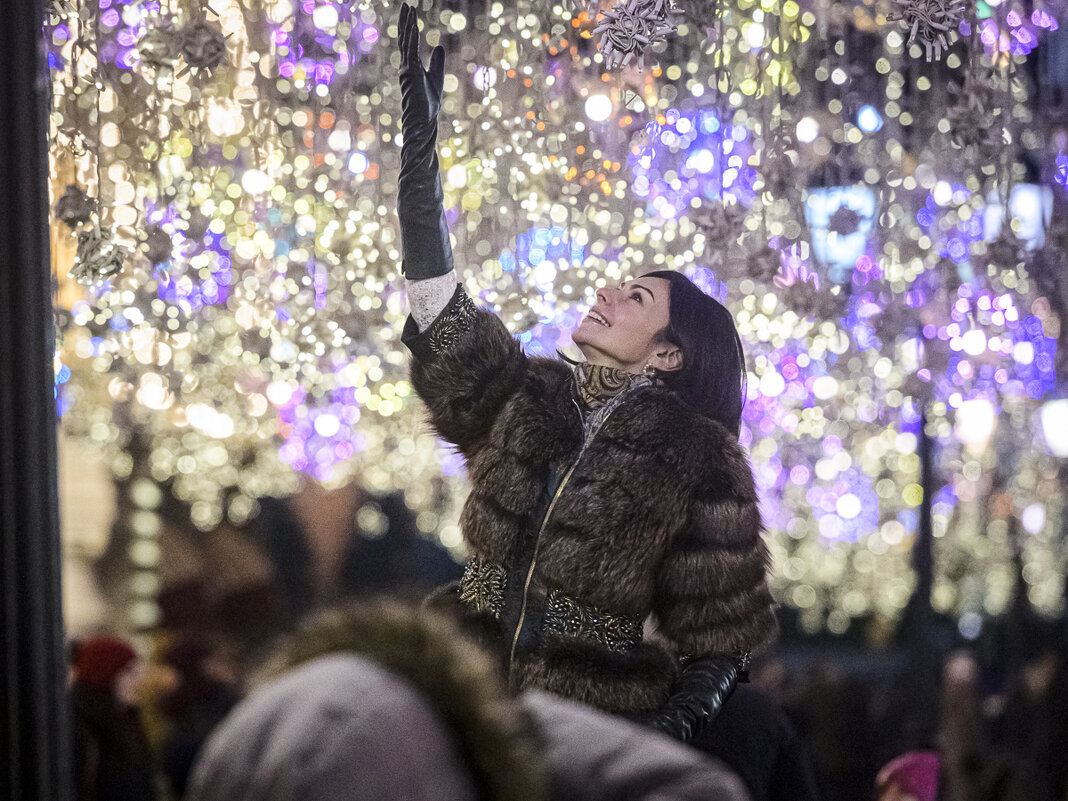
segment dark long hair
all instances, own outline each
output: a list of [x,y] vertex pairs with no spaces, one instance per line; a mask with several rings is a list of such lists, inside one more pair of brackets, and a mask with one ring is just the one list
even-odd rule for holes
[[730,313],[723,305],[703,292],[682,273],[664,270],[646,273],[645,276],[669,280],[669,324],[660,334],[662,339],[679,348],[682,353],[682,367],[676,371],[659,371],[658,376],[694,410],[720,423],[735,435],[739,432],[746,391],[746,370],[741,341]]

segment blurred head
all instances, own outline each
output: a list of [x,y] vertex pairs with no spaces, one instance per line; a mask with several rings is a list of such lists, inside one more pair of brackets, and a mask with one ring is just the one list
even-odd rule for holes
[[697,412],[717,421],[735,434],[739,431],[745,392],[745,368],[741,342],[731,316],[725,307],[703,292],[683,274],[670,271],[655,271],[615,288],[600,289],[597,293],[597,302],[573,333],[573,340],[590,362],[616,367],[635,373],[651,370]]
[[73,669],[74,681],[101,691],[114,691],[118,688],[125,693],[139,676],[138,669],[139,661],[133,648],[123,640],[112,636],[93,636],[77,644],[73,657]]
[[876,780],[876,796],[879,801],[937,801],[941,760],[938,754],[932,751],[912,751],[894,759],[881,769]]

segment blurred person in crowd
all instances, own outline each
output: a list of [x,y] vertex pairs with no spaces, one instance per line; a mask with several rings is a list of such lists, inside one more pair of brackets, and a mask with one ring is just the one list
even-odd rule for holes
[[869,718],[871,690],[861,679],[849,675],[830,661],[818,661],[809,666],[801,681],[792,709],[797,730],[814,761],[820,796],[829,801],[868,801],[871,787],[878,767],[874,757],[874,732]]
[[329,491],[310,481],[296,494],[285,499],[266,498],[260,500],[260,514],[252,523],[254,539],[269,559],[278,579],[289,613],[296,618],[315,608],[345,600],[383,595],[410,600],[421,598],[436,587],[460,577],[462,570],[444,547],[422,535],[402,493],[372,494],[356,484]]
[[177,798],[184,798],[190,772],[201,747],[213,730],[239,699],[234,679],[206,639],[193,633],[178,634],[163,650],[161,663],[171,669],[173,678],[170,685],[157,700],[158,708],[166,720],[167,728],[160,749],[160,763],[172,794]]
[[784,712],[771,696],[756,688],[740,684],[724,705],[713,726],[706,727],[695,739],[694,745],[706,753],[716,756],[739,774],[754,801],[815,801],[820,798],[813,764],[807,749]]
[[74,736],[73,764],[75,797],[77,801],[153,801],[157,796],[152,759],[140,717],[138,698],[143,663],[128,643],[116,637],[101,635],[81,640],[72,649],[72,682],[70,691]]
[[1066,669],[1064,648],[1058,641],[1058,632],[1053,631],[1028,647],[1025,662],[1014,685],[1011,689],[1001,718],[996,722],[1001,746],[1012,758],[1029,766],[1039,776],[1046,792],[1058,801],[1068,800],[1068,673]]
[[538,692],[512,699],[490,658],[467,641],[448,619],[395,604],[379,603],[325,613],[293,636],[265,670],[257,688],[231,713],[208,742],[194,771],[190,801],[387,801],[405,799],[508,801],[607,801],[613,799],[740,801],[746,797],[737,779],[721,765],[658,734]]
[[[460,521],[471,556],[461,582],[438,593],[432,604],[462,620],[499,659],[514,690],[539,689],[647,724],[686,742],[712,721],[747,668],[750,655],[773,641],[778,627],[765,573],[769,560],[751,467],[739,440],[746,371],[741,342],[729,311],[680,272],[656,271],[616,286],[593,287],[596,302],[571,336],[586,361],[528,357],[499,317],[475,306],[454,270],[436,149],[437,118],[443,99],[445,51],[438,45],[423,69],[416,8],[403,3],[399,23],[402,148],[397,195],[406,289],[412,311],[401,337],[412,353],[411,384],[427,407],[431,424],[465,459],[472,487]],[[655,636],[645,636],[644,622],[655,622]]]
[[994,748],[990,741],[988,721],[984,717],[980,686],[980,667],[973,653],[962,649],[950,653],[943,662],[937,734],[938,758],[938,801],[1052,801],[1046,779],[1036,768],[1034,762]]
[[973,801],[979,787],[987,748],[979,694],[979,671],[977,662],[970,652],[961,650],[950,654],[943,663],[938,734],[937,738],[943,757],[943,768],[945,775],[945,801]]
[[290,624],[277,572],[248,526],[237,527],[227,521],[207,532],[198,531],[191,524],[187,510],[179,506],[164,517],[159,538],[160,556],[159,565],[160,589],[158,599],[161,615],[160,628],[172,633],[193,632],[227,643],[232,653],[253,655]]
[[406,599],[422,598],[435,587],[459,577],[463,571],[445,548],[422,534],[401,493],[374,495],[355,484],[329,491],[310,481],[291,497],[259,499],[259,514],[242,527],[225,522],[207,533],[192,529],[187,509],[167,498],[162,508],[160,583],[161,628],[208,634],[238,663],[254,663],[275,638],[311,611],[341,600],[384,595]]

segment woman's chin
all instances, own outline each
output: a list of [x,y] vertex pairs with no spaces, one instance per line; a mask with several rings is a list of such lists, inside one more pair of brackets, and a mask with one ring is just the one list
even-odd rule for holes
[[584,321],[571,331],[572,342],[582,350],[588,344],[591,338],[587,323]]

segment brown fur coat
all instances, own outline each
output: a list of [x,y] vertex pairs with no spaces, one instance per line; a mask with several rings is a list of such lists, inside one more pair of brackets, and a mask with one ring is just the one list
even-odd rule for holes
[[[410,319],[403,341],[413,350],[412,382],[440,436],[456,445],[466,460],[471,486],[460,523],[472,555],[507,569],[504,610],[498,620],[473,610],[448,588],[433,604],[451,608],[508,656],[518,622],[528,568],[535,561],[527,613],[510,672],[515,688],[537,687],[614,713],[639,714],[657,709],[669,695],[680,654],[736,653],[758,648],[772,640],[777,627],[765,575],[768,559],[751,469],[735,437],[722,426],[689,410],[676,396],[661,388],[645,388],[624,399],[593,438],[564,488],[541,535],[537,537],[548,504],[550,481],[575,461],[584,438],[582,419],[573,400],[573,375],[566,363],[527,356],[495,315],[476,309],[461,289],[433,326],[420,334]],[[552,588],[612,614],[654,618],[658,636],[620,653],[589,639],[539,631],[538,602]]]

